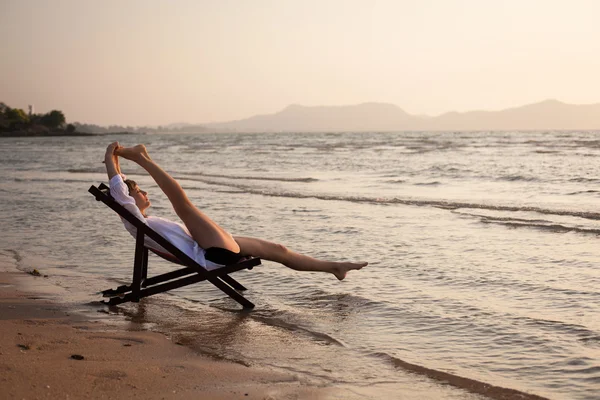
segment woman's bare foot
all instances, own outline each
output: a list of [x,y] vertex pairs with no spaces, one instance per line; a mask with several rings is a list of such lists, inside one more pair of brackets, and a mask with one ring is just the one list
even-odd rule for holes
[[337,263],[336,267],[331,271],[336,276],[339,281],[343,280],[346,276],[347,272],[351,270],[358,270],[368,265],[368,262],[354,263],[346,262],[348,263]]
[[144,159],[149,160],[150,158],[147,152],[145,145],[141,144],[131,147],[126,148],[124,147],[118,148],[115,152],[115,154],[124,158],[132,161],[137,162]]

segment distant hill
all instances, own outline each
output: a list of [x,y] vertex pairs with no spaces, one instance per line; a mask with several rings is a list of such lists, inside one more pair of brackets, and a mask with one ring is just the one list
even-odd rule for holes
[[541,102],[499,111],[473,111],[461,113],[451,112],[436,116],[424,116],[410,115],[395,105],[383,103],[368,103],[346,106],[317,106],[309,107],[298,105],[291,105],[276,114],[260,115],[240,120],[218,123],[202,124],[207,130],[222,131],[257,132],[300,132],[323,131],[332,132],[357,131],[450,130],[586,130],[600,129],[600,103],[588,105],[573,105],[554,100],[547,100]]

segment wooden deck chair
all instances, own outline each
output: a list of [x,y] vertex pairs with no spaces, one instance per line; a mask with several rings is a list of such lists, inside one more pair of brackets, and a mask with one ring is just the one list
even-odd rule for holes
[[[138,302],[141,298],[207,280],[244,307],[252,310],[255,305],[238,292],[247,289],[230,276],[230,273],[246,269],[250,269],[262,263],[259,258],[250,257],[240,262],[210,271],[207,270],[167,240],[137,218],[111,197],[109,188],[102,183],[97,187],[93,185],[87,190],[95,197],[97,201],[101,201],[137,228],[133,276],[131,285],[124,285],[114,289],[108,289],[101,292],[104,297],[110,297],[109,301],[104,302],[110,305],[115,305],[127,302]],[[150,249],[159,256],[171,262],[184,266],[184,268],[152,277],[147,278],[148,264],[148,249],[144,244],[144,240],[147,235],[171,254],[167,254]]]

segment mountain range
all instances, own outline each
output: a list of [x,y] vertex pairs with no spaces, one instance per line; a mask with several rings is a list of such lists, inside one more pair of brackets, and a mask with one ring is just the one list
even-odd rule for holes
[[368,103],[344,106],[311,106],[291,105],[274,114],[259,115],[244,119],[226,122],[202,124],[203,130],[222,132],[338,132],[351,131],[355,132],[368,131],[372,132],[395,131],[443,131],[454,130],[458,131],[519,130],[600,130],[600,103],[587,105],[568,104],[555,100],[546,100],[537,103],[496,111],[449,112],[438,116],[411,115],[395,105],[384,103]]

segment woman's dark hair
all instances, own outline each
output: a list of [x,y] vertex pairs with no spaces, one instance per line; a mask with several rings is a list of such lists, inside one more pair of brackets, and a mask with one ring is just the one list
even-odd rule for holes
[[137,185],[137,183],[133,180],[129,179],[125,179],[124,182],[127,186],[129,190],[129,191],[130,196],[135,189]]

